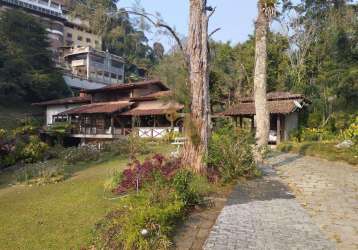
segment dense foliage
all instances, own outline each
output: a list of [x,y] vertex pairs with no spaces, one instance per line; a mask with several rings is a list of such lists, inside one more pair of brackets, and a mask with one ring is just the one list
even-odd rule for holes
[[127,193],[136,189],[140,189],[145,183],[147,183],[154,180],[155,174],[159,174],[168,179],[170,179],[180,167],[180,162],[177,160],[167,160],[161,155],[155,155],[152,159],[144,161],[142,165],[138,160],[134,161],[128,168],[123,171],[122,177],[118,185],[112,192],[119,194]]
[[47,38],[47,33],[45,29],[35,17],[18,10],[9,10],[0,12],[0,100],[7,103],[11,100],[30,101],[39,101],[47,99],[52,99],[64,96],[70,93],[59,71],[55,69]]
[[252,135],[242,130],[238,130],[230,126],[224,126],[213,133],[209,145],[209,149],[207,162],[210,167],[218,170],[224,182],[231,181],[241,176],[248,177],[254,177],[260,174],[255,164],[252,145],[254,141]]
[[324,125],[332,116],[336,112],[342,111],[346,113],[352,112],[356,110],[358,103],[358,77],[357,73],[358,59],[358,37],[357,4],[347,0],[337,1],[320,1],[302,0],[295,4],[291,3],[285,6],[281,20],[288,27],[287,34],[290,40],[290,49],[289,51],[290,63],[288,70],[290,82],[288,88],[304,94],[313,101],[311,109],[312,113],[319,121],[320,125]]
[[[170,238],[178,222],[182,220],[188,211],[195,206],[205,204],[204,197],[210,190],[210,185],[206,177],[195,174],[188,170],[180,169],[178,159],[167,160],[161,155],[156,155],[151,159],[146,160],[142,163],[136,162],[133,167],[125,169],[122,175],[115,174],[117,180],[119,185],[114,191],[121,194],[125,193],[129,195],[122,198],[118,203],[118,209],[111,212],[101,221],[97,224],[94,243],[98,248],[111,249],[170,249],[172,244]],[[138,183],[140,187],[136,193],[130,192],[136,190]]]
[[0,129],[0,169],[13,165],[19,162],[24,163],[33,163],[45,159],[45,154],[48,148],[48,145],[41,141],[37,135],[38,131],[38,125],[31,120],[23,120],[21,126],[11,131]]

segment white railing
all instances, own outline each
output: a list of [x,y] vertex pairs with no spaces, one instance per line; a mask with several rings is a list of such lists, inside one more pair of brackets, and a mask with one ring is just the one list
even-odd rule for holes
[[172,131],[177,132],[179,132],[179,128],[177,127],[172,128],[170,127],[164,127],[152,128],[140,127],[139,129],[138,127],[139,137],[146,138],[163,138],[164,136]]

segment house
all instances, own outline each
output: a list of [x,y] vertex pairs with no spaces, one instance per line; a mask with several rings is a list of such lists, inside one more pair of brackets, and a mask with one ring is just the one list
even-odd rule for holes
[[67,7],[65,1],[61,0],[0,0],[0,12],[9,9],[20,9],[38,18],[48,32],[48,37],[50,44],[50,49],[52,50],[56,63],[60,62],[62,58],[62,48],[67,46],[73,48],[90,46],[97,49],[101,49],[102,45],[102,38],[94,33],[89,27],[89,23],[78,18],[74,18],[67,13]]
[[[300,94],[293,94],[289,92],[271,92],[267,94],[268,107],[270,115],[270,129],[269,142],[278,144],[283,140],[287,140],[291,131],[299,127],[298,126],[299,112],[302,112],[305,107],[311,102]],[[222,113],[225,116],[233,117],[238,125],[238,121],[241,127],[243,127],[243,119],[246,118],[251,120],[251,129],[255,129],[255,105],[253,97],[244,97],[239,99],[238,103]]]
[[66,69],[63,76],[68,86],[69,86],[73,89],[95,89],[103,87],[107,85],[123,83],[124,77],[124,60],[120,57],[110,53],[98,50],[97,50],[89,46],[87,47],[70,48],[64,56],[64,65]]
[[84,142],[119,138],[123,136],[127,136],[134,128],[138,129],[139,136],[146,137],[159,138],[165,136],[168,132],[181,130],[182,126],[182,119],[179,113],[183,110],[183,105],[169,99],[171,92],[169,88],[159,80],[149,80],[140,82],[121,84],[114,84],[98,89],[85,90],[81,92],[80,96],[32,104],[38,106],[42,106],[46,108],[46,126],[50,126],[58,121],[69,121],[73,126],[71,132],[70,137],[79,139]]

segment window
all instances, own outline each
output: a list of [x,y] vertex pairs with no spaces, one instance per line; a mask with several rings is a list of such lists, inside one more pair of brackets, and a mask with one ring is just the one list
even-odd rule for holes
[[104,64],[104,58],[100,56],[95,55],[91,55],[91,60],[97,63]]
[[91,39],[90,38],[86,38],[86,42],[89,43],[91,43]]
[[108,72],[104,72],[104,76],[107,77],[109,77],[109,73]]
[[67,38],[72,38],[72,33],[67,33]]
[[77,39],[78,41],[82,41],[83,39],[83,37],[82,36],[78,36]]
[[118,68],[122,68],[123,67],[123,63],[116,61],[112,60],[111,63],[112,67]]
[[117,75],[112,73],[111,74],[111,78],[116,79],[117,77]]

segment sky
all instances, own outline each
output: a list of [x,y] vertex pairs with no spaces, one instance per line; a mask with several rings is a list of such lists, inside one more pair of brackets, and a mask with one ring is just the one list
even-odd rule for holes
[[[222,28],[212,36],[214,40],[224,42],[229,41],[233,44],[247,40],[249,34],[252,34],[254,30],[254,23],[257,13],[257,1],[253,0],[208,0],[208,5],[217,8],[215,13],[211,20],[209,27],[209,33],[216,28]],[[159,12],[166,23],[175,28],[177,32],[183,36],[187,34],[188,24],[189,0],[141,0],[141,6],[149,13],[154,13]],[[164,45],[167,50],[175,44],[174,39],[163,37],[163,35],[148,34],[151,43],[159,41]],[[131,7],[137,1],[133,0],[119,0],[119,7]]]

